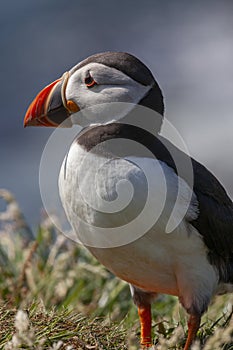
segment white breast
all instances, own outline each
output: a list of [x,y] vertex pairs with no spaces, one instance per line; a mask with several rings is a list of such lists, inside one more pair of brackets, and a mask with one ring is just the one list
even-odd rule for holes
[[[59,187],[61,199],[68,218],[79,239],[107,268],[121,278],[145,290],[176,295],[180,295],[182,289],[190,290],[190,296],[195,289],[209,290],[212,294],[216,286],[217,274],[207,260],[206,250],[202,238],[194,228],[187,222],[186,218],[194,218],[198,215],[195,196],[193,193],[191,204],[187,203],[190,197],[190,189],[184,181],[179,179],[182,190],[174,216],[174,222],[179,221],[184,212],[184,207],[189,209],[181,222],[172,233],[165,233],[165,227],[171,213],[171,208],[176,200],[177,177],[173,170],[164,163],[154,159],[129,157],[125,159],[102,157],[90,152],[88,153],[76,143],[74,143],[62,165],[59,181]],[[148,206],[144,205],[148,200],[147,193],[148,180],[150,184],[150,197]],[[146,208],[145,212],[140,217],[140,213]],[[190,300],[186,300],[187,305]]]

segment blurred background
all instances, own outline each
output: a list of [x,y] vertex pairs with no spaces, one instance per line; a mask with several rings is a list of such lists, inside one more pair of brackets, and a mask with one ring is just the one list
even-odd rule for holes
[[[163,90],[166,106],[166,117],[181,133],[192,155],[207,166],[223,183],[229,194],[233,197],[233,170],[232,157],[233,139],[232,135],[233,123],[232,113],[233,97],[233,2],[229,0],[211,0],[190,2],[179,0],[174,1],[140,0],[97,1],[75,0],[42,0],[35,2],[27,0],[2,0],[0,13],[1,79],[0,91],[1,101],[0,152],[0,186],[14,193],[27,220],[32,227],[36,227],[40,220],[42,204],[40,196],[38,179],[41,154],[52,129],[34,128],[23,129],[23,120],[26,109],[33,98],[44,86],[60,76],[79,61],[94,53],[110,50],[117,51],[126,51],[135,55],[151,69]],[[4,205],[1,201],[0,208]]]

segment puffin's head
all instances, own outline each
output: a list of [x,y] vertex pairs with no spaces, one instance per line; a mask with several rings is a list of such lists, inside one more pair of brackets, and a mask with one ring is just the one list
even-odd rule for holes
[[106,52],[93,55],[78,64],[69,71],[63,74],[63,76],[46,87],[38,94],[29,107],[25,116],[24,122],[24,126],[48,126],[57,127],[71,115],[81,110],[91,108],[99,111],[89,124],[105,123],[120,119],[115,116],[103,117],[99,117],[108,114],[103,112],[105,103],[124,102],[143,105],[163,115],[164,110],[163,97],[161,91],[150,70],[139,60],[135,57],[127,53],[117,52]]

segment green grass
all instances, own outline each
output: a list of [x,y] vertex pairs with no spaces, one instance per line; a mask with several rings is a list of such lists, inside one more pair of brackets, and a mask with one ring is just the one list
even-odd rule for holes
[[[56,230],[47,218],[43,219],[38,229],[34,240],[13,197],[5,192],[0,192],[0,196],[4,197],[7,202],[6,210],[0,218],[0,349],[65,349],[69,350],[74,349],[127,349],[134,350],[139,349],[139,340],[140,332],[137,311],[131,300],[128,285],[115,277],[93,258],[86,249],[67,239]],[[233,350],[233,328],[232,313],[233,295],[223,295],[215,300],[202,320],[202,325],[198,333],[198,341],[192,349],[197,350],[202,348],[206,350]],[[153,307],[153,329],[154,341],[157,350],[172,349],[181,349],[185,342],[186,324],[186,315],[174,296],[161,296]]]

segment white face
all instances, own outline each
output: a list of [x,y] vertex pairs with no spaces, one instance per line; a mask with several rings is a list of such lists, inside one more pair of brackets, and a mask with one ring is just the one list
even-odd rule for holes
[[[81,110],[82,115],[79,119],[79,124],[83,125],[103,124],[121,119],[129,110],[126,103],[124,107],[128,110],[121,110],[124,104],[120,104],[119,109],[115,107],[111,108],[111,104],[116,106],[116,102],[123,102],[132,104],[136,104],[144,97],[151,87],[142,85],[120,71],[116,69],[97,63],[91,63],[83,67],[72,73],[68,81],[65,93],[67,100],[71,100],[77,104]],[[88,76],[92,77],[96,83],[95,85],[88,87],[85,80]]]

